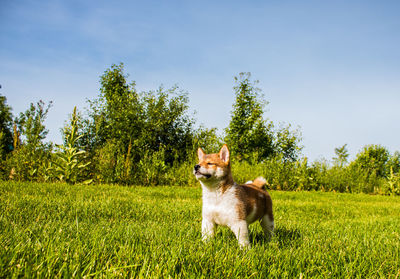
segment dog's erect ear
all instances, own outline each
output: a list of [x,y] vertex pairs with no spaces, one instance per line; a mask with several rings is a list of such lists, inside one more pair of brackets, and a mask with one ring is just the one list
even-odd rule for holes
[[198,150],[197,154],[198,152],[198,158],[199,160],[203,160],[203,159],[205,155],[204,151],[199,147]]
[[230,159],[230,153],[226,144],[224,145],[223,146],[219,152],[219,156],[222,161],[228,164]]

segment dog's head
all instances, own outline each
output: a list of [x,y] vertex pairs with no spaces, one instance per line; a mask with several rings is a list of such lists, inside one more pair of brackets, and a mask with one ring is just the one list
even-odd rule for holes
[[224,179],[230,172],[230,154],[227,145],[224,145],[218,153],[212,154],[205,154],[201,148],[198,149],[198,155],[199,163],[194,166],[194,174],[198,180],[206,182],[207,181],[218,181]]

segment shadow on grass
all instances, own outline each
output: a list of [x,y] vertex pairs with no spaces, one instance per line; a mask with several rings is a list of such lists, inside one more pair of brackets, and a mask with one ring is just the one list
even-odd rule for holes
[[[301,245],[302,235],[299,229],[295,228],[288,228],[279,226],[275,229],[273,233],[266,235],[261,231],[254,231],[250,230],[249,236],[251,245],[260,245],[267,244],[272,241],[278,243],[278,248],[297,247]],[[225,241],[228,240],[233,242],[237,242],[236,237],[230,229],[226,227],[219,227],[214,238],[216,241],[221,240]]]
[[277,241],[280,248],[289,247],[296,247],[300,245],[300,241],[302,238],[302,236],[300,232],[297,228],[293,229],[291,228],[289,229],[285,227],[277,227],[273,233],[269,235],[265,235],[265,234],[260,232],[255,234],[251,234],[252,241],[253,243],[257,243],[262,244],[267,243],[274,239],[275,240]]

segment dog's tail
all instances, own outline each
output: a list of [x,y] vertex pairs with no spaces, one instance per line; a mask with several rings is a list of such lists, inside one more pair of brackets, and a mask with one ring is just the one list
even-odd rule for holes
[[257,177],[255,180],[246,182],[246,184],[250,184],[255,186],[261,189],[265,189],[265,186],[267,182],[265,178],[260,176],[261,177]]

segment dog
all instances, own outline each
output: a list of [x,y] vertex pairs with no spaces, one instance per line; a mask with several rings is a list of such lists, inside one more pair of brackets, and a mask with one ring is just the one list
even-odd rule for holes
[[265,234],[268,235],[274,230],[274,219],[272,207],[272,200],[268,192],[264,189],[266,182],[265,178],[259,177],[242,185],[237,184],[233,179],[231,171],[230,158],[230,153],[227,145],[223,145],[219,152],[214,154],[205,154],[201,148],[198,149],[198,155],[199,163],[194,166],[194,174],[202,187],[202,237],[205,242],[215,235],[216,225],[227,226],[232,230],[236,237],[241,247],[250,247],[248,225],[259,220]]

